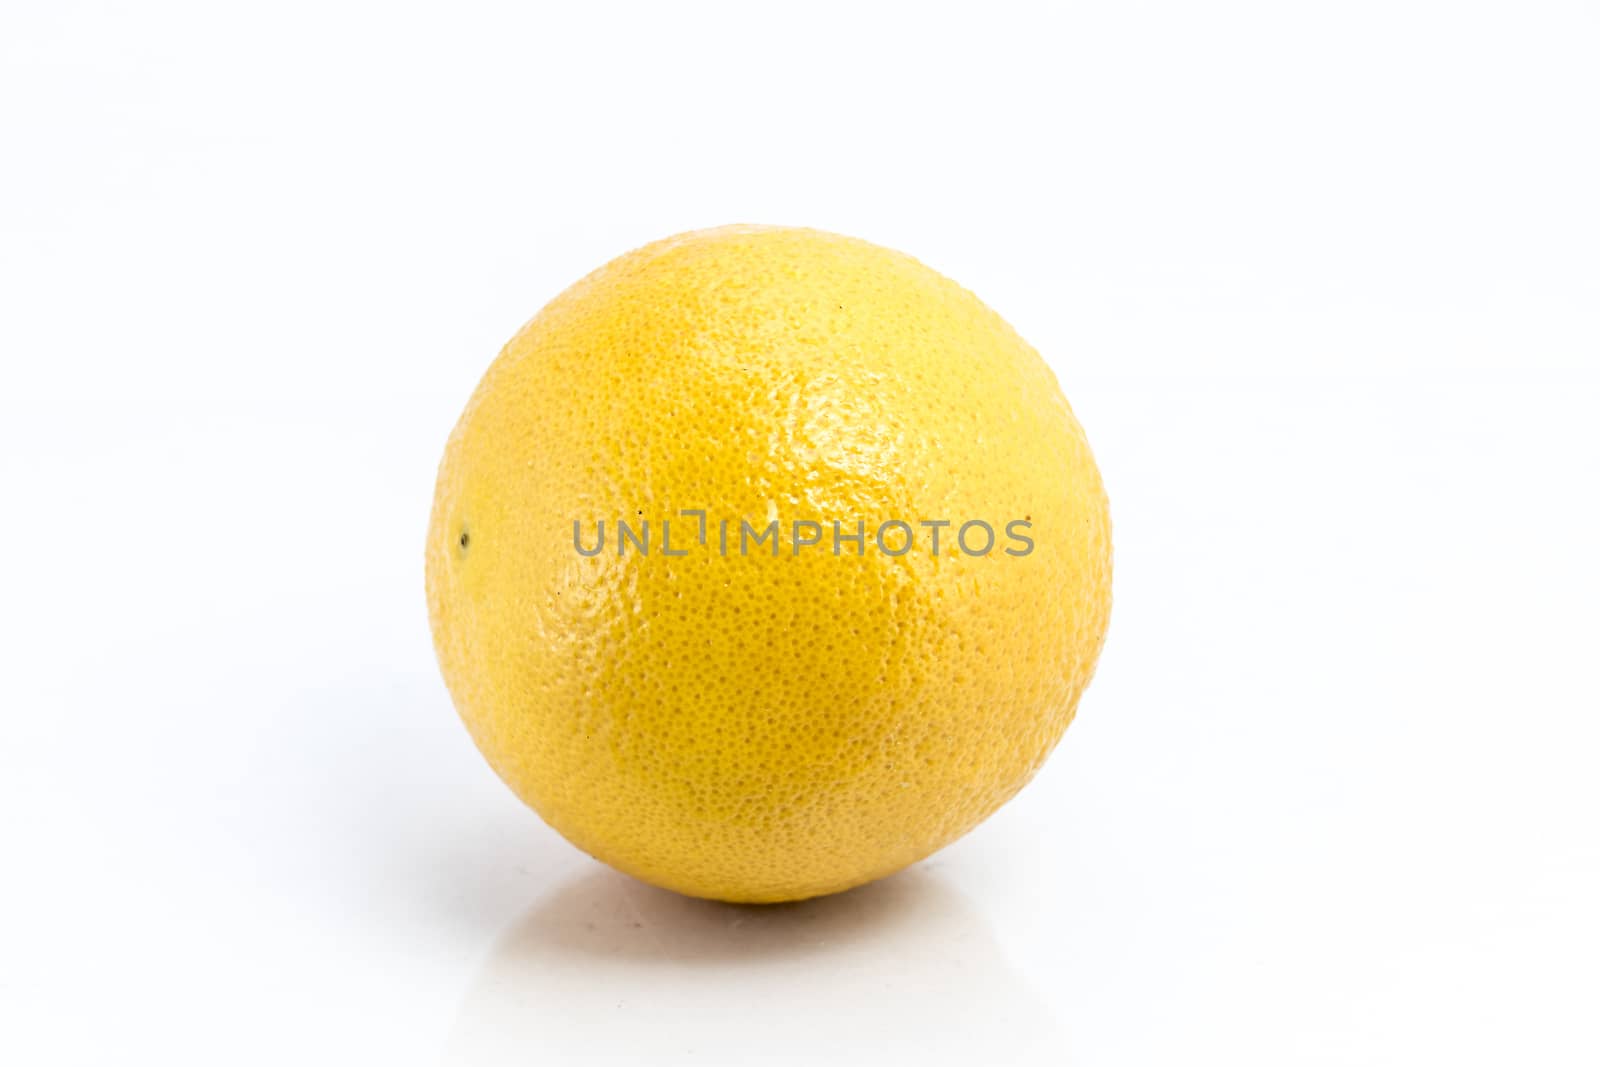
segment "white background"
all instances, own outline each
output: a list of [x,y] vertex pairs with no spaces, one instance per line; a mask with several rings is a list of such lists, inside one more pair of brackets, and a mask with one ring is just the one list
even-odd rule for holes
[[[1600,1056],[1600,686],[1596,686],[1600,359],[1600,11],[1587,3],[1113,3],[1052,6],[702,5],[93,4],[11,0],[0,15],[0,821],[0,1058],[9,1063],[541,1063],[1594,1064]],[[502,342],[560,288],[613,255],[669,232],[736,221],[811,224],[905,250],[975,290],[1046,354],[1090,434],[1112,495],[1118,569],[1111,639],[1078,721],[1036,784],[970,837],[905,875],[844,897],[763,912],[687,902],[611,874],[560,841],[496,781],[457,722],[433,663],[422,593],[422,543],[438,452],[467,394]]]

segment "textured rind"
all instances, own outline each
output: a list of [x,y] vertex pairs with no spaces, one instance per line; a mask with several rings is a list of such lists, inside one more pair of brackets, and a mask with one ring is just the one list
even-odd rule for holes
[[[678,235],[617,258],[562,293],[512,339],[486,374],[450,438],[440,469],[427,547],[427,595],[441,669],[463,720],[496,772],[558,831],[596,858],[646,881],[691,895],[738,901],[780,901],[838,891],[886,875],[939,849],[977,825],[1031,779],[1062,735],[1092,674],[1110,614],[1111,550],[1108,505],[1087,441],[1047,366],[1012,329],[967,291],[909,257],[853,239],[806,229],[738,226]],[[1001,539],[989,557],[929,553],[925,529],[907,556],[832,554],[831,539],[798,555],[720,555],[694,544],[695,519],[672,521],[677,558],[659,554],[659,521],[691,507],[760,528],[771,518],[862,521],[951,519],[941,550],[965,519],[988,520]],[[581,558],[571,544],[576,519],[591,546],[596,521],[652,520],[652,554]],[[1006,521],[1031,520],[1032,554],[1004,554]]]

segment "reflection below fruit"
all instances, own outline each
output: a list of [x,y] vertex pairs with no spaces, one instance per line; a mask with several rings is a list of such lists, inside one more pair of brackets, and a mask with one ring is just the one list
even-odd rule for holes
[[898,1062],[925,1050],[970,1057],[972,1064],[1061,1063],[1064,1041],[1048,1008],[1004,959],[981,917],[933,871],[918,868],[844,894],[792,904],[737,906],[685,898],[600,869],[548,897],[503,936],[467,994],[444,1059],[451,1064],[572,1063],[792,1064]]

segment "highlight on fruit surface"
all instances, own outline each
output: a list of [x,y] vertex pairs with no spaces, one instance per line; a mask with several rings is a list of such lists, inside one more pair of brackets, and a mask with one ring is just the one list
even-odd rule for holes
[[1110,610],[1111,548],[1107,500],[1085,436],[1044,360],[974,295],[910,257],[852,238],[796,227],[731,226],[673,236],[614,259],[557,296],[509,342],[482,379],[449,439],[439,471],[426,552],[428,606],[441,670],[463,721],[495,772],[557,831],[594,857],[645,881],[691,895],[734,901],[782,901],[839,891],[892,873],[962,836],[1017,792],[1039,769],[1074,716],[1103,642]]

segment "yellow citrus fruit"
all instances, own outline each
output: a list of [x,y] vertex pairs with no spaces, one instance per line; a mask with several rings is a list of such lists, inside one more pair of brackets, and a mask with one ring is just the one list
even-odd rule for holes
[[554,828],[592,856],[648,882],[695,896],[750,902],[791,900],[837,891],[892,873],[962,836],[1018,791],[1039,769],[1073,717],[1103,641],[1110,608],[1111,552],[1107,498],[1084,435],[1044,361],[1003,320],[970,293],[910,257],[854,239],[806,229],[734,226],[671,237],[613,260],[559,295],[513,338],[486,373],[449,440],[440,469],[426,552],[429,608],[441,669],[463,720],[495,771]]

